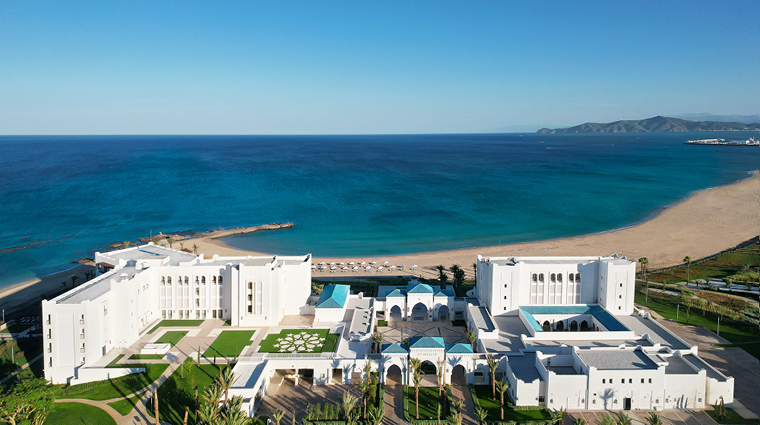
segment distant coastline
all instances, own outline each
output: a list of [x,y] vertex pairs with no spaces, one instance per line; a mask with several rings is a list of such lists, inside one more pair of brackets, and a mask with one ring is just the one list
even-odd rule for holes
[[725,122],[713,121],[693,121],[676,118],[658,116],[641,120],[622,120],[609,123],[593,123],[589,122],[573,127],[553,129],[543,128],[536,132],[540,134],[571,133],[603,133],[658,132],[687,132],[710,131],[751,131],[760,130],[760,123]]

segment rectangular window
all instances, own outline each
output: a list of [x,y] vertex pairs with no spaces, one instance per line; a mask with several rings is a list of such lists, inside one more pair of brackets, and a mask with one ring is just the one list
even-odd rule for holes
[[625,379],[623,379],[625,378],[621,379],[621,384],[624,384],[625,383]]
[[605,384],[606,383],[606,379],[602,379],[602,383]]
[[263,286],[262,282],[256,282],[255,289],[255,297],[254,310],[254,314],[262,314],[263,300],[263,290],[262,286]]
[[632,384],[632,378],[629,378],[629,384]]
[[643,378],[641,378],[641,383],[644,384],[645,383],[645,379]]
[[648,383],[652,384],[650,383],[652,383],[652,379],[650,377],[648,380]]

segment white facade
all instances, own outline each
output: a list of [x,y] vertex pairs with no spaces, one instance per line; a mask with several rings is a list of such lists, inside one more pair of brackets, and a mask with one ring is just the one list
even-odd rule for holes
[[[127,348],[160,319],[202,319],[211,318],[230,319],[232,326],[265,326],[277,324],[283,315],[297,315],[310,294],[310,255],[298,257],[217,257],[208,259],[189,253],[150,244],[101,254],[96,252],[96,262],[101,275],[51,300],[42,302],[45,364],[45,378],[56,383],[81,380],[80,371],[89,368],[114,348]],[[113,375],[116,370],[102,371]]]

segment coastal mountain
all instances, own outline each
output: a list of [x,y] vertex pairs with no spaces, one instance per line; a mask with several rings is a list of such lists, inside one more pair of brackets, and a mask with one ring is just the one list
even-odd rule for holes
[[748,115],[718,115],[706,113],[691,113],[676,115],[673,117],[694,121],[706,121],[729,122],[736,122],[748,124],[756,123],[760,123],[760,114]]
[[622,120],[610,123],[587,123],[572,127],[557,129],[542,128],[536,133],[614,133],[637,132],[682,132],[707,131],[760,130],[760,124],[756,123],[748,124],[737,122],[699,121],[692,121],[669,117],[657,116],[651,118],[640,120]]

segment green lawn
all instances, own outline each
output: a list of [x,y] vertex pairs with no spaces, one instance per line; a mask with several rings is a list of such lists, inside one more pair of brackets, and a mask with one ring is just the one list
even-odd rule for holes
[[377,326],[380,327],[387,327],[388,325],[388,321],[384,320],[378,320],[377,322]]
[[163,320],[160,322],[147,333],[151,334],[159,328],[162,327],[194,327],[198,326],[202,324],[204,320]]
[[74,402],[72,403],[56,403],[53,410],[46,419],[44,424],[53,425],[115,425],[116,423],[110,415],[104,411],[96,407]]
[[111,368],[123,368],[124,366],[125,365],[120,365],[116,363],[121,360],[124,356],[124,354],[119,354],[114,360],[109,363],[106,367]]
[[[735,322],[730,322],[722,319],[720,327],[720,335],[735,344],[742,344],[740,347],[744,349],[755,357],[760,358],[760,347],[758,347],[758,336],[756,327],[750,325],[744,326]],[[703,317],[700,310],[692,308],[688,314],[685,307],[681,306],[677,321],[682,324],[687,325],[702,326],[714,332],[717,332],[717,318],[715,315],[708,313]],[[677,313],[677,309],[675,305],[651,298],[645,303],[645,296],[637,293],[635,296],[635,303],[644,306],[653,310],[667,319],[676,320]]]
[[166,331],[160,338],[155,341],[155,343],[170,343],[173,348],[189,331]]
[[716,415],[715,410],[706,410],[706,413],[717,422],[720,424],[736,424],[740,425],[747,424],[760,424],[760,422],[756,419],[745,419],[739,415],[734,411],[727,407],[725,407],[726,415],[724,419],[719,421]]
[[251,338],[255,331],[251,330],[241,330],[239,331],[227,330],[222,332],[214,341],[203,354],[204,357],[211,358],[216,356],[227,357],[235,357],[239,355],[246,346],[251,344]]
[[[487,421],[501,420],[500,411],[500,402],[498,391],[494,402],[493,397],[492,387],[488,385],[478,385],[474,387],[476,396],[481,407],[488,412]],[[526,410],[511,410],[507,405],[508,395],[505,393],[504,421],[514,421],[518,422],[522,421],[543,420],[551,419],[551,414],[546,409]]]
[[[715,258],[696,264],[692,263],[689,268],[689,279],[692,280],[710,278],[725,278],[741,272],[745,267],[749,266],[749,270],[757,271],[760,266],[760,256],[757,255],[760,248],[757,243],[745,248],[733,252],[720,255]],[[685,264],[677,268],[657,273],[647,273],[647,279],[653,281],[667,283],[686,282],[687,274],[687,269]]]
[[[7,376],[17,370],[17,368],[24,365],[42,353],[42,342],[41,338],[28,338],[21,339],[18,345],[8,349],[0,355],[0,378]],[[18,375],[22,380],[27,379],[33,379],[42,375],[42,366],[45,362],[40,359],[29,367],[21,371]]]
[[[293,329],[286,329],[277,334],[270,334],[259,344],[259,352],[274,353],[278,353],[283,352],[288,353],[293,352],[304,353],[308,352],[309,347],[314,353],[329,352],[335,352],[339,334],[329,334],[327,329],[313,329],[309,330]],[[323,341],[319,340],[322,338],[326,339]],[[291,347],[296,349],[291,351]],[[307,344],[298,344],[304,342]]]
[[124,416],[128,415],[132,411],[135,406],[136,408],[138,401],[139,403],[140,396],[135,396],[127,398],[114,402],[107,404],[116,410]]
[[[195,405],[195,387],[198,386],[199,396],[214,380],[225,366],[205,365],[198,366],[193,363],[187,363],[184,372],[178,369],[158,390],[159,398],[159,411],[160,419],[176,425],[182,425],[186,406],[191,408],[188,424],[194,425],[192,410]],[[148,413],[152,416],[153,411],[151,407]]]
[[164,358],[164,355],[160,354],[134,354],[130,356],[130,360],[159,360]]
[[[438,387],[419,387],[419,416],[420,420],[427,420],[431,419],[435,420],[437,417],[437,408],[439,403],[438,392]],[[404,388],[406,388],[408,400],[408,413],[411,418],[416,418],[415,390],[414,386],[409,386]],[[445,413],[445,407],[443,411]]]
[[105,400],[127,396],[145,387],[156,380],[165,371],[169,365],[165,364],[156,364],[152,365],[133,365],[136,367],[143,367],[147,369],[148,373],[135,374],[110,380],[99,381],[95,382],[71,386],[63,390],[61,398],[74,398],[98,400]]

